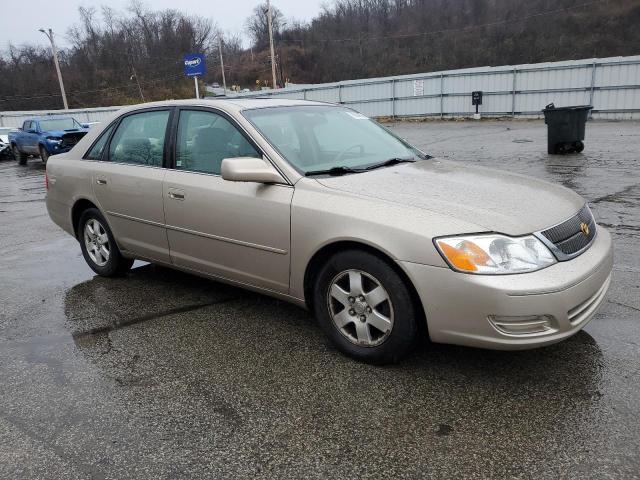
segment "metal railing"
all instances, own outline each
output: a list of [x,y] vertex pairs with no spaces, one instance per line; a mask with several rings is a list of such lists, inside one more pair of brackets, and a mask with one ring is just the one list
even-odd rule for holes
[[[502,116],[521,117],[540,116],[543,108],[552,101],[556,106],[588,104],[594,106],[592,113],[594,117],[612,119],[640,119],[640,56],[634,56],[510,66],[486,67],[311,85],[233,95],[234,98],[248,97],[253,98],[273,97],[313,100],[343,104],[372,117],[470,117],[475,111],[471,103],[471,91],[483,90],[483,104],[479,109],[483,116],[497,117]],[[18,127],[27,118],[34,116],[55,115],[73,115],[80,121],[102,121],[120,106],[86,109],[25,112],[0,112],[0,126]]]

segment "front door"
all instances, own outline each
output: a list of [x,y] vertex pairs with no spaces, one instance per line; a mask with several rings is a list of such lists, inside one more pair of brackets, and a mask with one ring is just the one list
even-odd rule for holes
[[125,116],[120,122],[111,139],[108,150],[101,156],[102,161],[96,163],[92,180],[95,194],[120,247],[145,259],[170,263],[168,243],[164,225],[163,194],[163,181],[167,170],[163,167],[167,127],[171,111],[167,109],[155,109]]
[[24,130],[24,140],[23,145],[20,146],[22,151],[26,153],[35,154],[39,154],[38,145],[38,132],[37,134],[38,125],[36,121],[31,121],[26,126]]
[[287,185],[271,185],[224,181],[220,175],[221,162],[225,158],[244,156],[261,157],[259,149],[223,114],[208,110],[180,109],[175,146],[175,168],[167,171],[164,183],[164,199],[166,223],[172,261],[179,266],[287,294],[289,286],[290,236],[290,208],[294,189]]

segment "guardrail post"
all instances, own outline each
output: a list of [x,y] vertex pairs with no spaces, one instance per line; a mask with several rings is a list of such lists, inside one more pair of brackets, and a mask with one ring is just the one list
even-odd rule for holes
[[444,74],[440,74],[440,118],[442,119],[444,115],[443,103],[444,89],[444,85],[443,87],[444,81]]
[[341,104],[342,104],[342,84],[339,84],[338,87],[338,103]]
[[512,89],[512,106],[511,111],[512,117],[515,117],[515,113],[516,93],[516,83],[517,69],[513,68]]
[[395,96],[396,98],[395,91],[395,78],[391,78],[391,91],[392,111],[392,117],[394,120],[396,115],[395,110]]
[[3,121],[4,115],[0,114],[0,126],[4,127],[2,126],[4,126],[4,122]]
[[[595,60],[594,61],[592,65],[592,70],[591,81],[590,90],[589,105],[593,106],[594,94],[596,75],[596,70],[597,64]],[[589,118],[593,117],[592,116],[592,110],[590,110],[589,113]]]

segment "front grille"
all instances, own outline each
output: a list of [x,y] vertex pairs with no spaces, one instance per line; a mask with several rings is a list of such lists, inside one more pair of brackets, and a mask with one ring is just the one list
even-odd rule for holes
[[77,144],[86,134],[86,132],[78,132],[74,133],[67,133],[62,136],[62,148],[71,148]]
[[593,240],[596,234],[596,226],[595,221],[591,212],[586,204],[576,215],[561,223],[540,233],[559,250],[563,254],[567,256],[571,256],[580,252],[588,246]]

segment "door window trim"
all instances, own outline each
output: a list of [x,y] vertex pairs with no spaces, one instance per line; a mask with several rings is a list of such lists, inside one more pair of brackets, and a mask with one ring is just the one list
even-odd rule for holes
[[[169,163],[170,137],[172,133],[173,121],[176,111],[176,107],[172,106],[159,106],[157,107],[150,107],[138,109],[127,112],[111,122],[108,126],[104,128],[102,132],[107,131],[110,127],[114,127],[111,131],[108,136],[107,142],[99,160],[95,160],[86,158],[95,145],[102,137],[102,135],[98,136],[84,154],[82,159],[86,161],[92,161],[103,162],[120,165],[125,165],[149,168],[168,168]],[[169,115],[165,131],[163,150],[162,165],[147,165],[123,162],[113,162],[108,159],[111,143],[116,132],[124,119],[130,116],[142,113],[154,112],[152,111],[168,111]]]
[[275,168],[286,183],[278,185],[288,186],[292,186],[291,181],[271,159],[257,143],[248,131],[231,115],[227,112],[217,107],[203,106],[196,105],[192,106],[185,105],[176,107],[172,120],[172,136],[170,144],[169,160],[167,168],[180,172],[213,176],[221,178],[221,174],[202,172],[176,168],[176,155],[178,128],[181,111],[203,111],[216,114],[227,120],[261,156],[261,157]]

